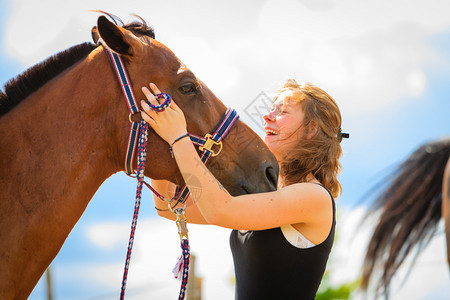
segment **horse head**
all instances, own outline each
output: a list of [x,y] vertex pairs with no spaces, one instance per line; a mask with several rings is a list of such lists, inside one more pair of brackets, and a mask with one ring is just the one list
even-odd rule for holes
[[[177,58],[173,52],[159,41],[155,40],[153,30],[144,23],[132,23],[121,27],[111,22],[105,16],[100,16],[96,27],[91,31],[95,42],[100,38],[110,49],[120,55],[124,61],[133,85],[134,93],[138,101],[145,98],[140,88],[153,82],[164,92],[168,93],[180,107],[186,116],[188,132],[201,136],[211,132],[225,113],[226,107],[201,80],[199,80],[191,70]],[[209,168],[219,181],[234,195],[246,193],[269,191],[276,189],[278,172],[278,166],[275,158],[257,134],[242,122],[238,121],[224,141],[223,150],[218,157],[212,158]],[[145,175],[154,179],[165,179],[177,183],[182,182],[182,178],[175,161],[171,156],[169,150],[169,145],[150,128],[149,137],[149,145]],[[120,106],[120,122],[117,129],[121,134],[120,148],[116,151],[121,154],[126,147],[128,117],[125,106],[123,102]],[[118,101],[124,102],[122,98]]]

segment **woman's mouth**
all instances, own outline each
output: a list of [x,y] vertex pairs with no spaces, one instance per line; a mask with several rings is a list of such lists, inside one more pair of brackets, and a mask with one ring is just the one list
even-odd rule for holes
[[280,135],[279,134],[279,132],[275,130],[269,128],[265,128],[265,132],[266,136]]

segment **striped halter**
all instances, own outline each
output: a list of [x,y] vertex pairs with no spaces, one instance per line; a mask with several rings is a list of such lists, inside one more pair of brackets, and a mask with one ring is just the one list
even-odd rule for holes
[[[189,247],[186,220],[183,207],[174,208],[179,204],[184,204],[190,192],[186,184],[179,188],[175,197],[168,200],[147,183],[144,180],[144,172],[147,148],[148,128],[148,124],[141,118],[139,109],[132,89],[132,85],[126,70],[125,65],[119,55],[109,49],[105,43],[100,38],[99,43],[102,44],[108,56],[122,90],[124,96],[129,110],[129,120],[131,124],[125,160],[125,173],[131,177],[134,173],[138,181],[138,185],[136,195],[136,201],[125,265],[121,289],[120,300],[124,299],[128,271],[140,204],[142,187],[143,183],[159,198],[168,202],[169,210],[176,214],[177,218],[176,222],[181,243],[182,254],[176,267],[182,274],[182,282],[179,296],[179,300],[184,299],[187,285],[189,265]],[[234,109],[228,108],[224,115],[212,132],[207,134],[203,137],[188,133],[193,144],[197,145],[202,152],[201,157],[202,162],[206,164],[212,156],[216,156],[221,152],[222,146],[222,141],[239,118],[238,114]],[[135,153],[138,148],[137,168],[136,173],[133,165],[135,158]],[[159,107],[152,107],[156,110],[164,110],[163,104]],[[212,149],[216,146],[216,150]]]

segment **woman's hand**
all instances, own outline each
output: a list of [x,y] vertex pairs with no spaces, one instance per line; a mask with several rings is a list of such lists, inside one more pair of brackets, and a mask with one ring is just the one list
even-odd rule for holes
[[[172,99],[172,101],[166,109],[160,112],[155,111],[143,100],[141,100],[141,104],[143,111],[141,111],[142,118],[153,128],[158,135],[171,145],[174,140],[187,132],[187,127],[185,118],[183,113],[181,110]],[[149,85],[153,92],[153,95],[147,87],[142,87],[142,90],[148,101],[155,106],[160,104],[154,95],[161,93],[155,84],[151,83]],[[162,98],[161,104],[164,100]]]

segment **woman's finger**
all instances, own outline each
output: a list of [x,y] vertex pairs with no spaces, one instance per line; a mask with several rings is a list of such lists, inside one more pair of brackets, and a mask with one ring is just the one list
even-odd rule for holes
[[142,100],[141,101],[141,106],[145,113],[150,117],[154,119],[157,117],[157,113],[150,107],[146,101]]
[[[149,86],[153,93],[155,95],[161,94],[161,92],[158,88],[154,83],[150,83]],[[161,97],[162,98],[159,98],[155,96],[156,99],[158,103],[158,104],[162,104],[165,100],[165,99]]]
[[183,111],[181,109],[176,103],[172,97],[172,100],[169,106],[169,108],[173,109],[175,111],[184,115]]
[[149,85],[154,94],[160,94],[161,92],[158,88],[154,83],[150,83]]
[[159,103],[157,99],[155,97],[150,91],[147,87],[142,87],[142,91],[148,100],[152,105],[159,105]]
[[172,100],[169,106],[169,107],[175,111],[179,112],[183,112],[182,111],[179,107],[175,102],[172,98]]
[[151,118],[148,114],[143,111],[141,111],[141,115],[144,120],[153,128],[155,127],[156,123],[153,118]]

